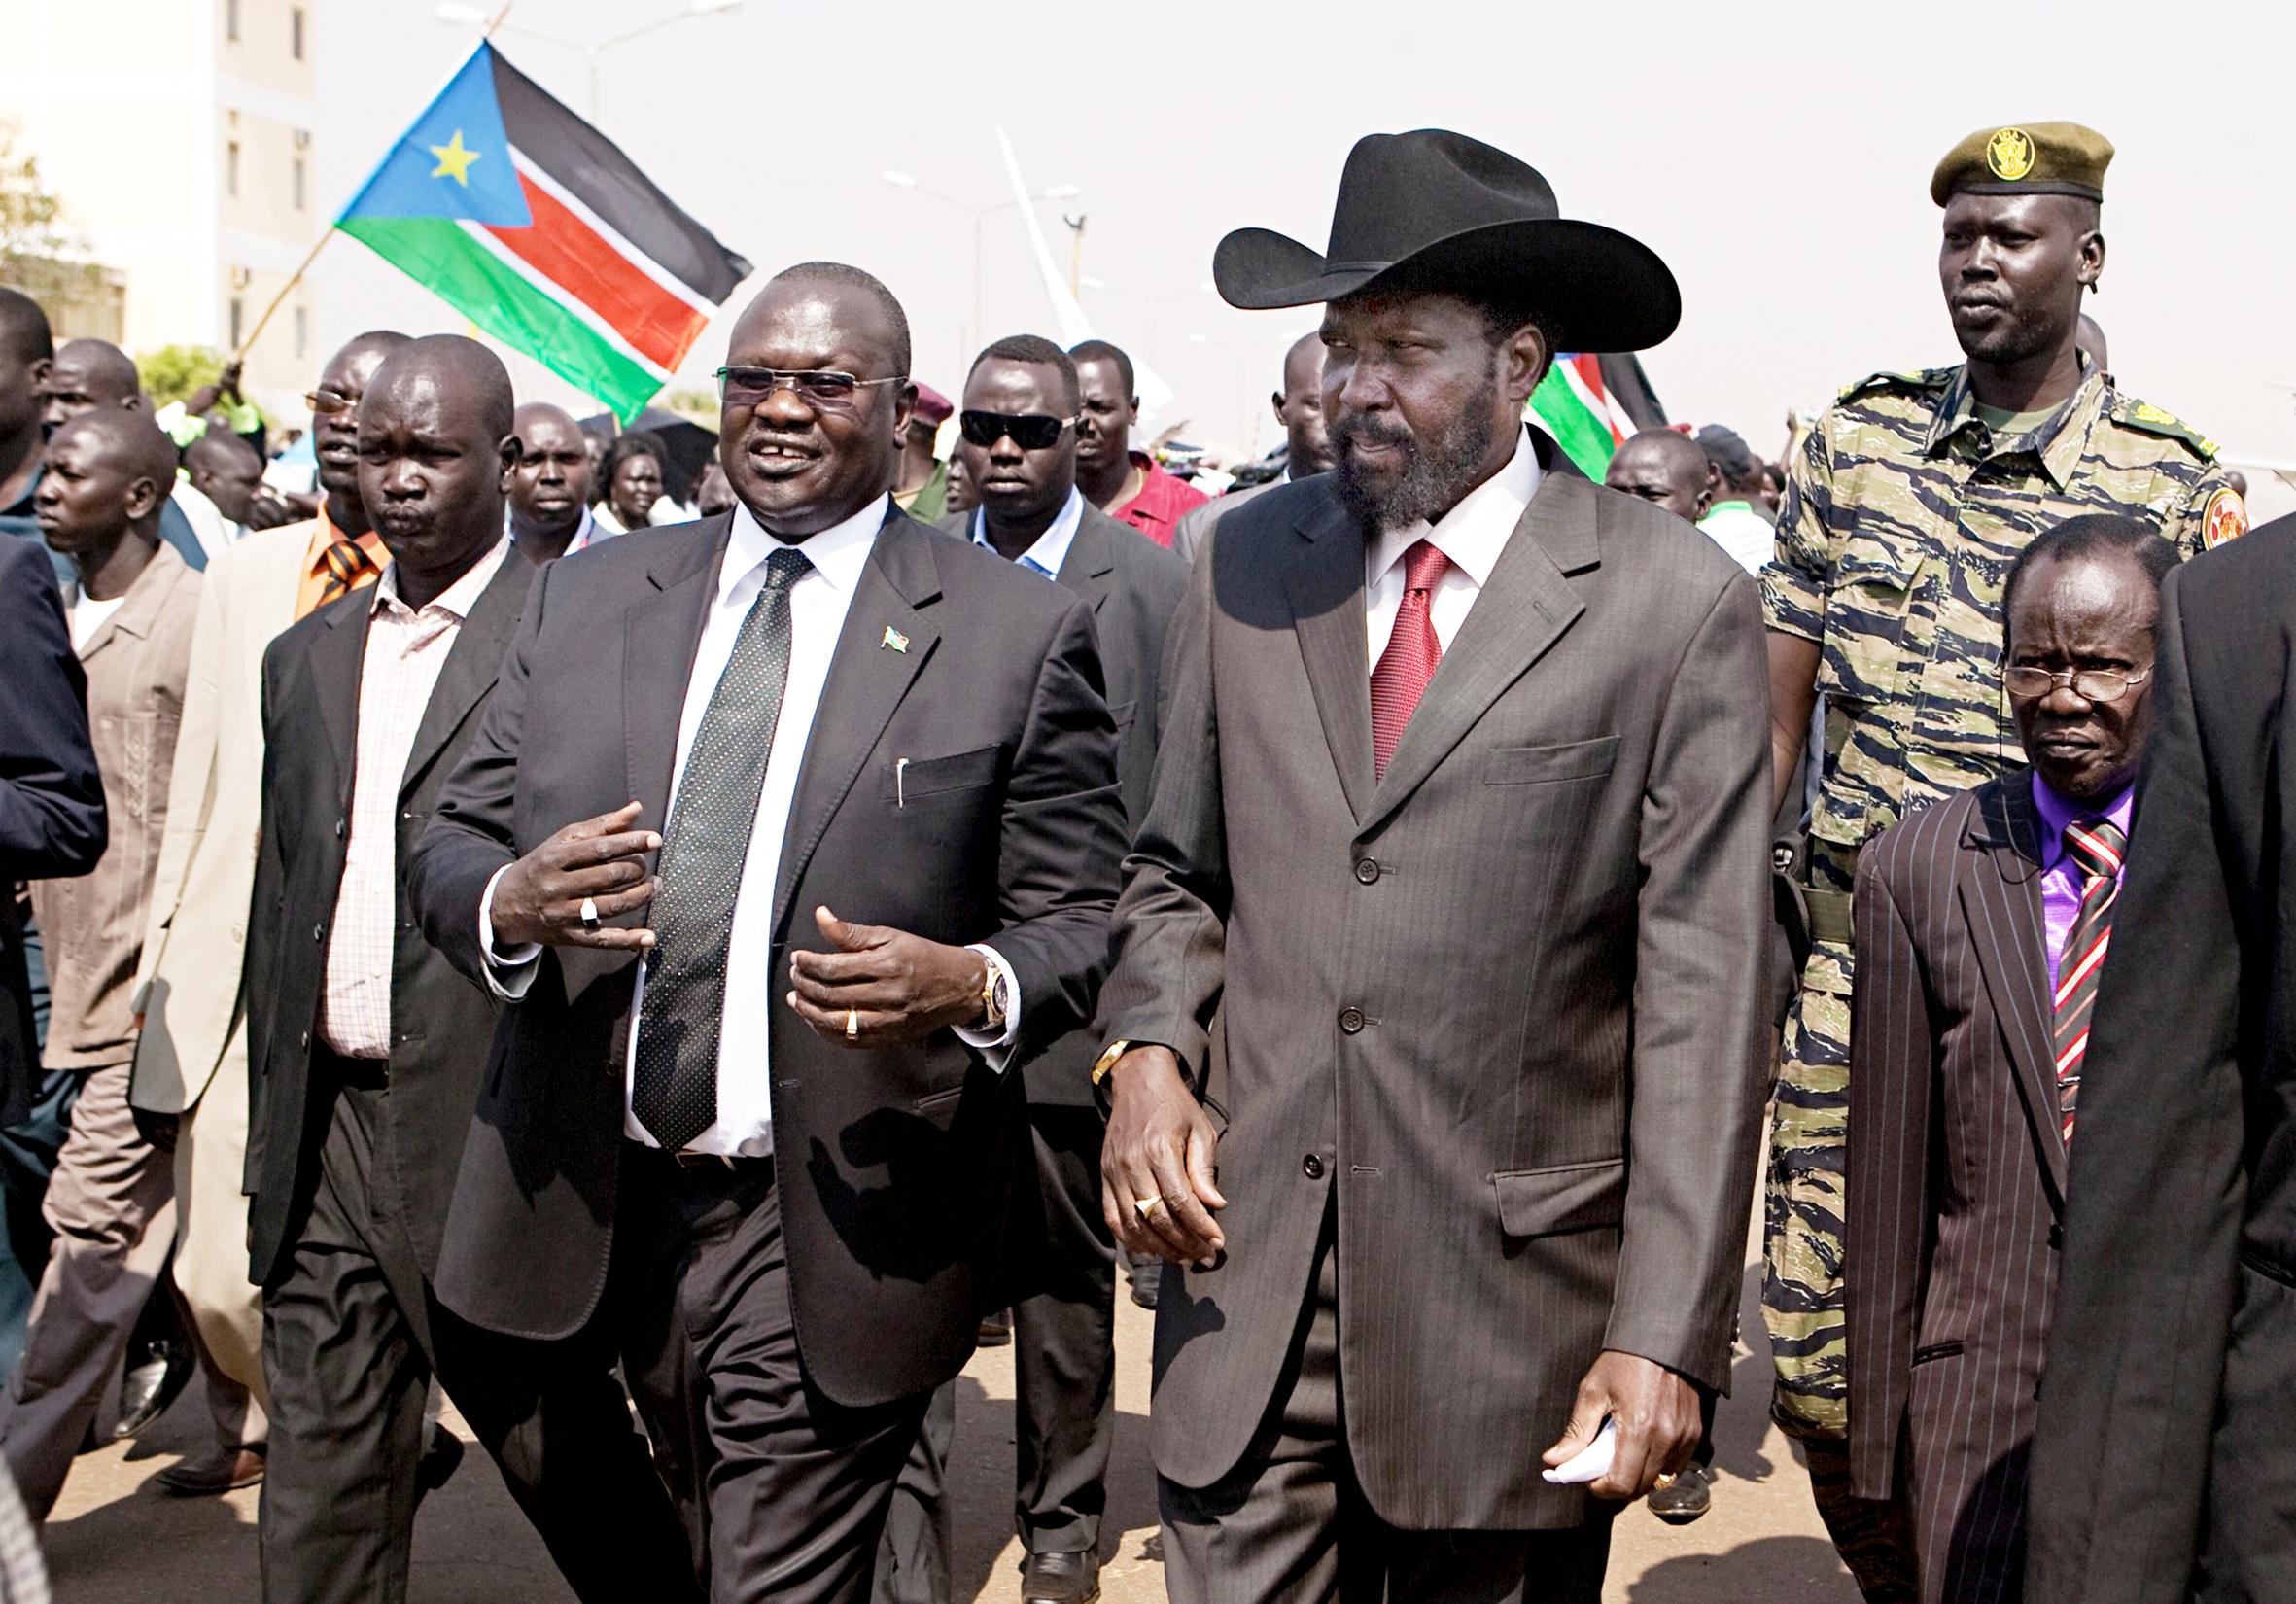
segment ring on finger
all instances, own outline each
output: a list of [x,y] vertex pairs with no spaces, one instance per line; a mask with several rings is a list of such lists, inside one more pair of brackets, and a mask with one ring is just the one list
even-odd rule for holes
[[859,1039],[859,1026],[857,1010],[849,1009],[846,1018],[844,1031],[845,1038],[850,1041]]
[[582,925],[586,930],[595,931],[601,927],[599,909],[594,898],[586,896],[580,902],[578,913]]
[[1152,1219],[1158,1210],[1165,1206],[1164,1198],[1159,1195],[1135,1200],[1134,1207],[1143,1219]]
[[1652,1490],[1659,1491],[1669,1488],[1677,1482],[1676,1474],[1662,1472],[1655,1477],[1652,1485]]

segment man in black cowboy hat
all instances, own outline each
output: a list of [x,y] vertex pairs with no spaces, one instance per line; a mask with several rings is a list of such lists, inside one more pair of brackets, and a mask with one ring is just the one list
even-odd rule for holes
[[[1612,1513],[1689,1461],[1702,1395],[1723,1384],[1768,1060],[1760,1012],[1768,823],[1759,611],[1753,582],[1708,540],[1650,505],[1590,485],[1521,413],[1556,350],[1632,351],[1666,338],[1680,314],[1674,278],[1650,250],[1614,230],[1561,218],[1546,181],[1507,154],[1447,131],[1364,139],[1343,174],[1327,256],[1260,229],[1230,235],[1214,258],[1222,294],[1244,308],[1325,302],[1323,395],[1336,467],[1234,509],[1200,555],[1174,631],[1157,787],[1128,866],[1097,1080],[1110,1110],[1102,1204],[1126,1245],[1173,1262],[1159,1307],[1153,1443],[1174,1600],[1598,1598]],[[1609,1444],[1608,1468],[1562,1482],[1582,1449]]]

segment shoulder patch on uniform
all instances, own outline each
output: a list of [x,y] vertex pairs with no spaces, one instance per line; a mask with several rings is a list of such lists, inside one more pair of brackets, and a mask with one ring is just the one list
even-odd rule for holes
[[2151,403],[2131,398],[2119,398],[2111,407],[2109,415],[2115,422],[2143,433],[2183,441],[2205,462],[2213,461],[2216,453],[2216,442],[2201,434],[2172,413]]
[[1926,389],[1942,389],[1949,378],[1951,369],[1928,369],[1924,370],[1885,370],[1876,372],[1842,388],[1837,395],[1837,400],[1847,400],[1856,395],[1875,390],[1907,388]]
[[2213,493],[2204,508],[2200,521],[2205,549],[2213,549],[2238,538],[2247,531],[2249,523],[2244,501],[2239,492],[2226,485]]

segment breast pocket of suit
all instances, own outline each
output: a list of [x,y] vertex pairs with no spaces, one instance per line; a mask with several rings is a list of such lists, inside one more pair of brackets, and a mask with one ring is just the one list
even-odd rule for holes
[[1004,754],[999,747],[990,746],[951,754],[915,757],[896,755],[886,766],[883,778],[883,803],[894,839],[920,849],[948,874],[960,875],[969,868],[992,863],[1001,812],[998,805]]
[[1613,770],[1619,742],[1615,734],[1556,745],[1497,748],[1485,754],[1484,777],[1486,785],[1513,786],[1554,785],[1606,778]]

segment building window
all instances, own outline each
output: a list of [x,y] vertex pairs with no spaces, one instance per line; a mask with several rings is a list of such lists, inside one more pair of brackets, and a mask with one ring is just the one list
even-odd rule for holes
[[305,11],[297,6],[291,11],[291,52],[294,60],[302,61],[305,55]]
[[299,212],[305,208],[305,189],[306,165],[303,157],[297,156],[292,160],[292,196],[294,208]]
[[242,343],[244,317],[244,299],[234,295],[228,302],[228,334],[227,345],[235,352]]
[[235,197],[239,194],[240,164],[241,147],[235,139],[227,143],[226,183],[227,195]]
[[[308,309],[298,305],[294,312],[294,353],[299,360],[307,355],[308,339]],[[236,349],[238,341],[234,339],[232,348]]]
[[240,13],[240,0],[226,0],[226,39],[230,42],[238,42],[241,37]]

